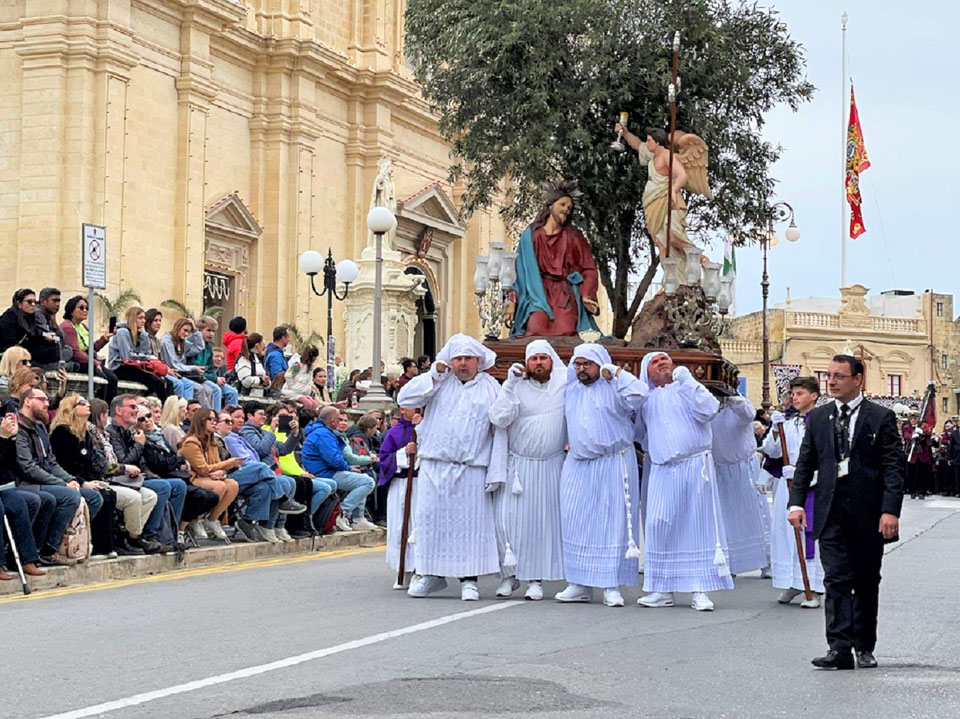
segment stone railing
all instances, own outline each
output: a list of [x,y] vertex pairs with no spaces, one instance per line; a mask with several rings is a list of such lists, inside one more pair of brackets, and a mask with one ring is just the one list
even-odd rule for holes
[[924,333],[925,329],[923,320],[921,319],[890,317],[873,317],[873,327],[874,331],[901,333]]
[[763,349],[763,340],[726,339],[721,337],[721,348],[724,355],[738,355],[761,356]]
[[845,315],[821,312],[807,312],[796,311],[787,313],[785,326],[792,327],[832,329],[840,329],[845,327],[861,329],[877,332],[915,334],[922,334],[925,330],[924,320],[920,318],[912,318],[859,315]]
[[840,328],[839,315],[830,313],[814,312],[788,312],[786,319],[786,326],[822,328]]

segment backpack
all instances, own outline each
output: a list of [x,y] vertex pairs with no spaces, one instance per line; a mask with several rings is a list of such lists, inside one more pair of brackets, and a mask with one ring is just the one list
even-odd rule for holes
[[79,505],[73,517],[68,524],[62,539],[58,552],[65,557],[82,562],[89,558],[92,552],[92,543],[90,529],[90,521],[89,510],[85,501],[81,496]]
[[319,507],[313,517],[314,526],[321,535],[332,534],[335,523],[341,512],[341,498],[335,490]]

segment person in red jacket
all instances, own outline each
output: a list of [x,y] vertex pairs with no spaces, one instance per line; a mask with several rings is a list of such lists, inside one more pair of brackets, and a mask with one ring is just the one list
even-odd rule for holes
[[226,352],[226,367],[228,372],[234,370],[236,362],[240,354],[243,343],[247,337],[247,324],[245,318],[241,316],[237,316],[230,320],[228,327],[228,331],[223,334],[223,342]]
[[[910,417],[909,423],[903,426],[902,432],[907,460],[907,473],[906,486],[909,490],[912,498],[925,499],[932,489],[932,460],[930,434],[919,422],[919,415],[915,410]],[[914,449],[911,454],[911,445]]]

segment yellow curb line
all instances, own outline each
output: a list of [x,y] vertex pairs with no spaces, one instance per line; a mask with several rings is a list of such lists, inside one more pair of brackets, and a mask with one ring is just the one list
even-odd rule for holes
[[150,583],[177,580],[197,576],[240,571],[264,567],[292,564],[309,561],[331,559],[385,551],[384,545],[374,547],[363,547],[257,560],[224,565],[215,565],[182,570],[123,580],[114,580],[85,585],[47,590],[37,590],[29,595],[20,594],[0,597],[0,604],[57,597],[73,594]]

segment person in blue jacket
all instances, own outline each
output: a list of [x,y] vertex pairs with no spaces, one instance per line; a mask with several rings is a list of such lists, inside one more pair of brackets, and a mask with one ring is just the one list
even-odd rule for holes
[[286,348],[290,341],[289,330],[283,326],[274,327],[273,334],[273,341],[267,345],[264,360],[264,368],[271,381],[278,375],[286,373],[288,367],[288,363],[284,353]]
[[373,529],[377,526],[365,519],[364,510],[367,496],[373,491],[375,484],[371,477],[354,471],[344,458],[345,441],[335,433],[340,421],[338,408],[328,405],[322,409],[317,420],[306,427],[301,457],[301,462],[305,469],[315,476],[331,478],[337,483],[337,490],[346,494],[341,504],[341,514],[337,521],[338,528],[345,531],[353,529]]

